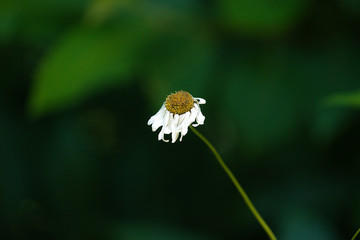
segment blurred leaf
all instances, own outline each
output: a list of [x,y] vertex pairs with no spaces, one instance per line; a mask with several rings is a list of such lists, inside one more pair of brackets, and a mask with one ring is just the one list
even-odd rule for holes
[[200,235],[172,227],[168,225],[157,224],[152,222],[135,222],[133,223],[126,223],[121,225],[115,229],[112,240],[167,240],[171,239],[172,240],[199,240],[214,239]]
[[315,117],[314,121],[312,125],[313,129],[313,133],[317,140],[328,142],[328,141],[332,140],[336,133],[338,133],[346,124],[350,117],[350,109],[346,108],[341,108],[341,106],[348,107],[360,107],[360,92],[353,93],[339,93],[331,95],[327,97],[323,100],[324,105],[320,106],[315,113]]
[[1,4],[0,2],[0,42],[4,42],[10,40],[13,35],[15,31],[17,24],[18,18],[15,6],[12,5],[6,2],[2,2]]
[[325,143],[327,143],[333,139],[343,128],[348,122],[350,115],[348,109],[330,108],[324,107],[320,107],[316,113],[315,112],[315,117],[314,121],[312,125],[312,132],[314,135],[315,139]]
[[277,143],[289,137],[289,134],[292,134],[296,123],[295,107],[289,92],[281,85],[277,82],[272,82],[268,80],[261,80],[259,79],[250,81],[240,80],[242,78],[239,75],[239,80],[231,82],[228,86],[227,102],[225,106],[229,114],[233,114],[239,125],[241,137],[246,145],[248,151],[262,152],[260,151],[273,147]]
[[82,12],[88,3],[88,0],[51,0],[53,1],[43,0],[30,1],[24,0],[2,0],[0,4],[0,40],[11,40],[11,37],[20,37],[21,39],[33,44],[42,46],[55,36],[58,32],[62,30],[69,24],[81,19]]
[[244,32],[252,34],[275,34],[280,33],[292,27],[303,11],[307,0],[285,0],[279,1],[257,0],[244,0],[240,1],[234,0],[219,0],[218,2],[221,20],[230,26]]
[[158,46],[153,48],[157,50],[148,58],[152,59],[148,66],[148,74],[151,81],[148,82],[149,93],[154,96],[154,101],[158,102],[157,96],[162,98],[171,92],[179,90],[187,90],[195,96],[201,96],[205,91],[214,70],[216,46],[212,40],[202,32],[192,35],[189,33],[176,33],[166,33],[162,35],[158,41]]
[[338,0],[338,2],[346,8],[349,12],[354,14],[355,16],[360,17],[360,1],[356,0]]
[[141,46],[146,42],[146,34],[135,27],[128,26],[120,31],[98,31],[82,29],[76,30],[66,35],[49,53],[44,59],[37,72],[31,94],[29,105],[30,113],[36,116],[49,112],[65,108],[76,104],[90,96],[100,91],[120,83],[123,84],[129,80],[129,76],[136,66],[136,62],[140,57]]
[[88,7],[84,15],[85,21],[94,24],[100,24],[104,22],[118,11],[121,9],[129,11],[131,11],[130,4],[136,2],[134,1],[127,1],[109,0],[105,1],[101,0],[95,0],[91,2],[91,3]]
[[325,101],[328,105],[333,106],[345,106],[356,107],[360,107],[360,91],[356,91],[358,92],[348,93],[340,93],[334,94],[326,98]]
[[294,132],[296,126],[298,122],[297,115],[296,95],[293,90],[293,84],[287,81],[287,72],[290,65],[286,54],[284,54],[283,49],[276,48],[266,52],[256,53],[253,52],[249,53],[244,52],[242,57],[229,70],[229,81],[224,81],[225,85],[225,96],[223,104],[223,113],[235,120],[239,131],[238,136],[242,141],[242,145],[245,150],[254,153],[260,153],[265,150],[273,147],[291,136]]
[[334,231],[332,226],[326,220],[321,217],[317,216],[315,209],[301,209],[301,206],[293,206],[293,208],[287,209],[287,211],[284,215],[283,227],[283,231],[281,235],[281,239],[296,240],[308,239],[309,240],[333,240],[338,239]]

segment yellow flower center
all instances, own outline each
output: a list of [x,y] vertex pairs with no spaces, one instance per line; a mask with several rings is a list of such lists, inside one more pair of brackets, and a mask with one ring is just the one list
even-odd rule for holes
[[166,109],[171,113],[180,115],[190,111],[193,107],[194,106],[194,102],[193,98],[188,92],[184,91],[180,91],[176,92],[167,96],[165,104]]

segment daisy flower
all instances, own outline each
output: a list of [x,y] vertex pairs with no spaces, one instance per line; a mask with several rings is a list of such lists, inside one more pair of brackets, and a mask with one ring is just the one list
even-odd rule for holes
[[191,124],[195,127],[204,124],[205,117],[202,113],[200,108],[200,104],[204,104],[207,102],[201,98],[195,98],[189,93],[185,91],[178,91],[168,96],[159,111],[153,116],[149,120],[147,124],[152,126],[152,131],[156,131],[159,127],[163,126],[158,136],[158,140],[162,140],[165,142],[169,142],[164,137],[165,134],[172,134],[172,144],[177,140],[180,134],[180,141],[182,141],[182,137],[188,132],[188,128]]

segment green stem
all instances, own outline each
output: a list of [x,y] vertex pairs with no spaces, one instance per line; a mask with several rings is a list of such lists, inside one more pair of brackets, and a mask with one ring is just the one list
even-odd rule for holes
[[190,126],[191,130],[207,145],[215,156],[221,166],[226,173],[229,177],[241,195],[245,202],[248,207],[260,224],[266,232],[271,240],[276,240],[276,238],[272,231],[256,209],[247,195],[231,171],[227,166],[217,151],[213,146],[201,133],[197,131],[194,127]]
[[360,228],[359,228],[352,238],[352,240],[356,240],[355,239],[360,232]]

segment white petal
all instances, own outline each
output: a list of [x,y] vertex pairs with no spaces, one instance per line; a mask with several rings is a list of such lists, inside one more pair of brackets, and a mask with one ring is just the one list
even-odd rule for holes
[[169,121],[170,116],[170,112],[169,111],[165,111],[165,115],[163,119],[163,126],[166,126]]
[[174,119],[171,124],[171,129],[172,131],[176,131],[176,130],[178,127],[179,120],[180,116],[177,114],[175,114]]
[[151,125],[154,121],[155,116],[152,116],[148,121],[147,125]]
[[200,104],[205,104],[206,102],[206,100],[202,98],[193,98]]
[[186,118],[188,118],[190,114],[190,112],[187,112],[179,116],[179,120],[177,125],[181,128],[181,126]]
[[182,124],[186,116],[186,112],[185,114],[180,115],[178,125],[179,126]]
[[200,106],[198,104],[194,104],[194,107],[198,110],[198,114],[196,118],[197,123],[200,124],[204,124],[205,116],[202,114]]
[[152,131],[156,131],[159,127],[163,125],[163,118],[158,117],[157,119],[156,117],[152,126]]
[[150,125],[149,123],[153,124],[152,125],[152,131],[156,131],[159,127],[163,125],[163,120],[166,110],[165,106],[164,106],[158,111],[157,115],[156,113],[153,117],[152,116],[148,122],[149,126]]
[[165,111],[165,115],[163,119],[162,120],[162,127],[163,125],[162,131],[166,132],[165,131],[167,127],[167,125],[169,121],[170,116],[170,112],[169,111]]
[[185,136],[188,130],[186,126],[186,131],[182,132],[184,131],[181,132],[180,141],[182,141],[183,136]]
[[178,137],[180,132],[172,132],[172,143],[175,143]]
[[188,121],[189,125],[193,122],[194,122],[196,118],[199,111],[195,108],[192,108],[191,110],[191,114]]
[[161,118],[157,118],[152,126],[152,130],[155,131],[161,126],[163,126],[163,127],[161,131],[164,132],[164,131],[166,127],[165,125],[168,120],[169,116],[169,112],[167,111],[165,111],[165,116]]
[[159,141],[163,139],[164,135],[164,133],[163,129],[159,132],[158,137],[158,139]]
[[165,112],[166,108],[164,104],[162,106],[157,113],[150,118],[147,124],[150,125],[154,122],[155,118],[157,118],[159,116],[163,116]]
[[173,114],[171,113],[169,113],[169,117],[168,120],[164,125],[165,130],[164,131],[165,134],[170,134],[171,132],[171,127],[172,123],[174,120]]
[[201,125],[204,124],[205,116],[201,113],[203,112],[199,111],[197,117],[196,118],[196,122]]
[[164,127],[163,127],[158,136],[158,140],[164,140],[162,141],[167,142],[170,140],[165,140],[164,137]]
[[177,132],[181,132],[182,124],[184,121],[186,115],[184,114],[183,114],[179,116],[179,119],[177,123],[175,128],[171,130]]
[[194,104],[194,108],[198,110],[197,111],[196,121],[197,123],[191,125],[194,127],[198,127],[196,126],[204,124],[205,117],[202,113],[199,105],[198,104]]
[[162,119],[161,119],[156,119],[152,126],[152,131],[155,132],[161,125],[162,127],[163,121]]
[[191,123],[189,120],[190,120],[190,113],[188,112],[189,113],[187,118],[186,116],[181,126],[181,134],[180,141],[182,141],[182,137],[186,135],[188,131],[188,128]]
[[181,127],[182,129],[182,125],[187,122],[189,117],[190,117],[191,113],[190,112],[186,112],[186,113],[181,115],[179,121],[178,125],[180,129]]

